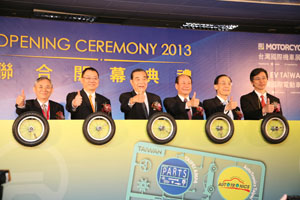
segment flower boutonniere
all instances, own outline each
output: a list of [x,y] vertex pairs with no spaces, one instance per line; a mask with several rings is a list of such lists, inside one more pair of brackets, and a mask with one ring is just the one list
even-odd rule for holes
[[243,117],[243,115],[241,111],[239,110],[235,110],[235,111],[237,115],[237,120],[241,120]]
[[106,113],[109,114],[111,113],[111,105],[107,103],[103,103],[105,104],[102,104],[102,108],[101,111]]
[[278,102],[273,102],[272,105],[274,105],[274,112],[279,113],[280,111],[281,106],[280,105]]
[[161,104],[157,101],[156,101],[152,103],[151,108],[154,110],[161,111],[162,109],[162,108]]
[[204,109],[200,106],[199,106],[197,107],[196,108],[196,112],[194,112],[194,116],[198,116],[196,115],[200,116],[203,116]]
[[58,111],[57,113],[56,111],[56,119],[65,119],[65,118],[62,111]]

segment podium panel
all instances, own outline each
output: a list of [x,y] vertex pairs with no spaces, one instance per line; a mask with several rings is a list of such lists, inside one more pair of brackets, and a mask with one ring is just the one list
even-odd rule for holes
[[208,139],[205,132],[205,120],[197,121],[177,120],[177,134],[171,142],[163,145],[154,144],[148,137],[146,129],[147,120],[115,120],[116,131],[112,140],[103,145],[94,145],[87,141],[82,132],[83,120],[49,121],[50,129],[48,137],[44,142],[39,145],[32,147],[23,146],[16,141],[12,133],[13,120],[1,120],[0,161],[0,169],[10,169],[12,181],[4,185],[3,200],[65,200],[100,199],[109,200],[138,199],[206,199],[228,199],[228,195],[237,195],[237,199],[279,199],[284,193],[296,195],[300,195],[300,153],[299,149],[300,133],[300,121],[289,121],[290,131],[286,140],[278,144],[271,144],[265,141],[260,131],[261,121],[234,121],[235,130],[232,138],[224,144],[215,144]]

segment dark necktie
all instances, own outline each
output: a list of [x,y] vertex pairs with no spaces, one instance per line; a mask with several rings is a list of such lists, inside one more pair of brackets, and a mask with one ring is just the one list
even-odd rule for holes
[[[189,120],[193,119],[192,118],[192,116],[191,109],[188,109],[187,112]],[[184,102],[187,102],[187,98],[186,99],[185,97]]]
[[148,114],[147,110],[146,105],[145,103],[142,103],[142,106],[146,119],[148,119]]

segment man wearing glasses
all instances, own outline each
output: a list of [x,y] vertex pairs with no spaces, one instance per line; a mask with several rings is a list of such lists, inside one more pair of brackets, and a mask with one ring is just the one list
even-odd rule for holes
[[271,95],[272,94],[267,93],[266,88],[268,79],[268,75],[266,70],[262,68],[255,68],[250,74],[250,81],[254,88],[254,91],[248,94],[244,95],[240,98],[241,106],[242,110],[244,114],[244,119],[247,120],[257,120],[261,119],[266,115],[269,113],[280,113],[282,116],[282,112],[280,104],[280,100],[276,97]]
[[71,119],[85,119],[90,113],[101,111],[106,113],[110,115],[111,117],[111,107],[110,100],[103,96],[95,92],[99,85],[99,75],[96,69],[92,68],[87,68],[82,72],[81,83],[83,87],[84,88],[80,91],[69,93],[67,96],[67,103],[66,108],[71,114]]
[[216,95],[214,98],[205,100],[203,101],[204,111],[205,109],[206,119],[207,119],[213,114],[219,112],[226,114],[233,120],[241,119],[242,115],[236,101],[234,101],[232,97],[230,97],[232,85],[232,81],[230,77],[224,74],[220,74],[222,75],[217,76],[214,81],[214,88],[216,91]]

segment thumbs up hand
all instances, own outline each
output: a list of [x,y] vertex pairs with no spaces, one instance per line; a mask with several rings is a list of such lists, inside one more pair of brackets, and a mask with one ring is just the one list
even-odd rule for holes
[[193,96],[190,101],[187,102],[187,106],[190,107],[198,107],[200,102],[199,99],[196,98],[196,92],[194,92]]
[[76,108],[82,104],[82,97],[79,90],[78,89],[77,94],[73,100],[72,102],[72,106],[75,108]]
[[225,110],[226,111],[230,110],[234,110],[237,106],[237,102],[235,101],[233,101],[233,97],[231,97],[229,103],[226,105]]
[[25,94],[23,89],[21,93],[18,97],[17,96],[16,103],[18,106],[19,107],[24,107],[25,105],[25,98],[26,100]]
[[262,108],[262,110],[263,114],[268,113],[273,113],[275,108],[273,104],[270,104],[270,100],[268,97],[266,105]]

